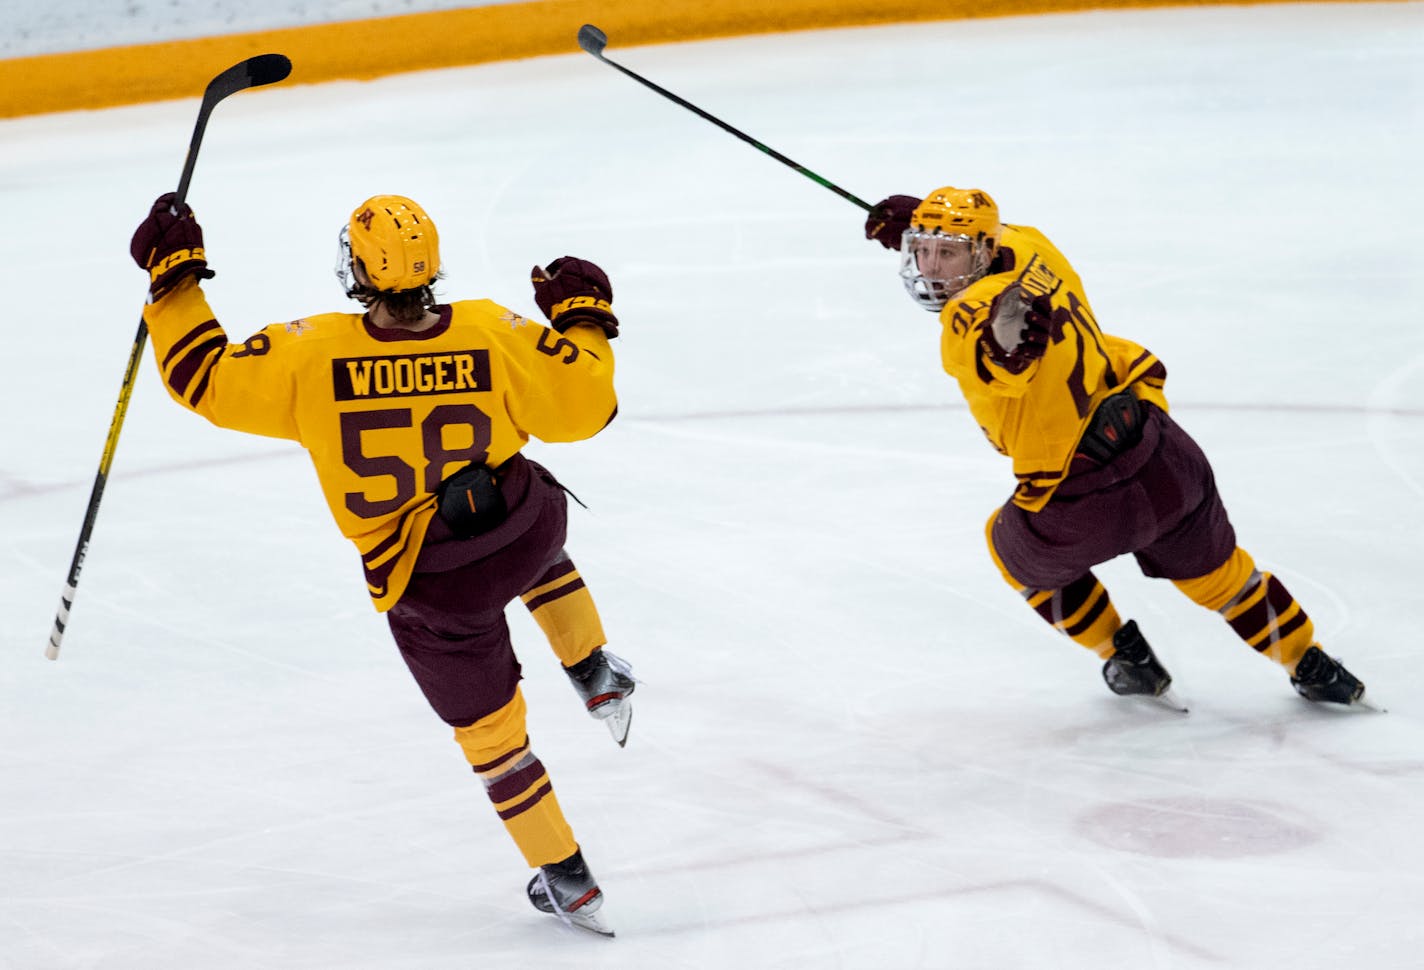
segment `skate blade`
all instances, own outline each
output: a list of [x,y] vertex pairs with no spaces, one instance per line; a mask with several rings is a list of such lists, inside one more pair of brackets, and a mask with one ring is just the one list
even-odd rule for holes
[[624,747],[631,727],[632,711],[631,704],[625,700],[614,705],[614,710],[603,719],[612,737],[620,747]]
[[1174,692],[1169,688],[1158,695],[1132,695],[1152,704],[1184,715],[1189,714],[1189,706]]
[[1388,710],[1374,701],[1364,690],[1353,702],[1346,706],[1356,708],[1360,708],[1377,713],[1388,713]]
[[607,938],[614,938],[616,934],[610,926],[605,922],[599,913],[591,914],[560,914],[562,920],[571,926]]
[[1340,710],[1365,710],[1375,713],[1388,713],[1388,709],[1378,703],[1364,691],[1352,701],[1314,700],[1303,698],[1308,703],[1321,708]]

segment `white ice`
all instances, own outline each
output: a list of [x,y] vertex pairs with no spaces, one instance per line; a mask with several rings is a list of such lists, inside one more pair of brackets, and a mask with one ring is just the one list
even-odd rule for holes
[[612,643],[644,679],[625,751],[586,716],[522,607],[509,612],[525,667],[532,739],[605,891],[613,943],[565,930],[522,899],[527,871],[442,723],[427,709],[366,598],[355,552],[333,529],[300,449],[211,427],[169,401],[145,357],[58,662],[42,657],[144,295],[125,247],[152,197],[176,185],[197,100],[0,123],[0,255],[7,315],[0,375],[0,967],[16,970],[560,968],[1413,968],[1423,961],[1424,701],[1419,644],[1424,516],[1424,179],[1420,175],[1424,5],[1404,3],[1167,10],[813,32],[661,47],[609,47],[607,53],[866,200],[964,183],[993,192],[1007,220],[1040,226],[1075,260],[1104,328],[1141,341],[1166,360],[1175,415],[1207,448],[1242,542],[1300,596],[1328,650],[1345,658],[1389,714],[1316,709],[1216,618],[1123,560],[1100,569],[1123,615],[1137,618],[1193,707],[1186,718],[1108,694],[1094,657],[1050,631],[995,574],[981,526],[1012,485],[1009,465],[985,444],[937,361],[937,323],[902,294],[893,255],[862,239],[858,208],[583,54],[353,83],[279,87],[237,95],[213,116],[191,191],[218,275],[208,292],[231,334],[345,304],[331,275],[337,227],[358,201],[380,191],[415,196],[440,222],[451,298],[488,296],[532,314],[528,267],[569,252],[602,262],[617,287],[620,418],[593,442],[532,448],[591,508],[572,514],[570,549],[599,601]]

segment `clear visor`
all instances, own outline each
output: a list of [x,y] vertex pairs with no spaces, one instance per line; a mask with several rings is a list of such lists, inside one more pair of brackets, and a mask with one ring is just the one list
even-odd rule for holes
[[992,247],[987,241],[960,234],[948,234],[911,228],[902,235],[900,275],[907,292],[921,306],[929,310],[939,310],[958,293],[986,274],[992,253]]
[[353,260],[349,236],[349,225],[343,225],[338,236],[338,251],[335,269],[336,275],[347,297],[355,298],[358,284],[354,276]]

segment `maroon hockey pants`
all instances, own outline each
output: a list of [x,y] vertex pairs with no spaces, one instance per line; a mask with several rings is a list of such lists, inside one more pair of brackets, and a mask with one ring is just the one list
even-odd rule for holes
[[1018,582],[1031,589],[1061,589],[1082,578],[1095,565],[1128,553],[1135,555],[1144,575],[1177,580],[1201,577],[1225,563],[1236,547],[1235,533],[1219,495],[1210,464],[1199,446],[1169,415],[1152,405],[1145,405],[1142,441],[1104,466],[1066,478],[1047,505],[1036,513],[1006,502],[992,526],[991,541],[1004,567]]

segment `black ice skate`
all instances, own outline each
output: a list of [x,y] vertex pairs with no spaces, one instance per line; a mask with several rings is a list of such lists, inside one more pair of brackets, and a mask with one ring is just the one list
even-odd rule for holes
[[1128,621],[1113,636],[1115,653],[1104,665],[1102,673],[1107,686],[1117,695],[1140,695],[1159,700],[1164,705],[1183,712],[1187,710],[1170,692],[1171,677],[1157,659],[1134,621]]
[[556,915],[565,923],[608,937],[615,935],[598,913],[603,903],[603,895],[582,857],[580,849],[571,856],[560,862],[544,865],[528,884],[527,893],[531,904],[541,912]]
[[591,716],[606,723],[611,734],[620,747],[625,746],[631,723],[632,709],[629,697],[634,691],[636,682],[631,673],[631,664],[602,648],[596,648],[590,656],[565,670]]
[[1295,672],[1291,677],[1291,683],[1299,695],[1313,702],[1325,702],[1346,705],[1360,704],[1369,707],[1375,706],[1364,700],[1365,686],[1337,660],[1330,657],[1318,646],[1312,645],[1305,652],[1298,663]]

